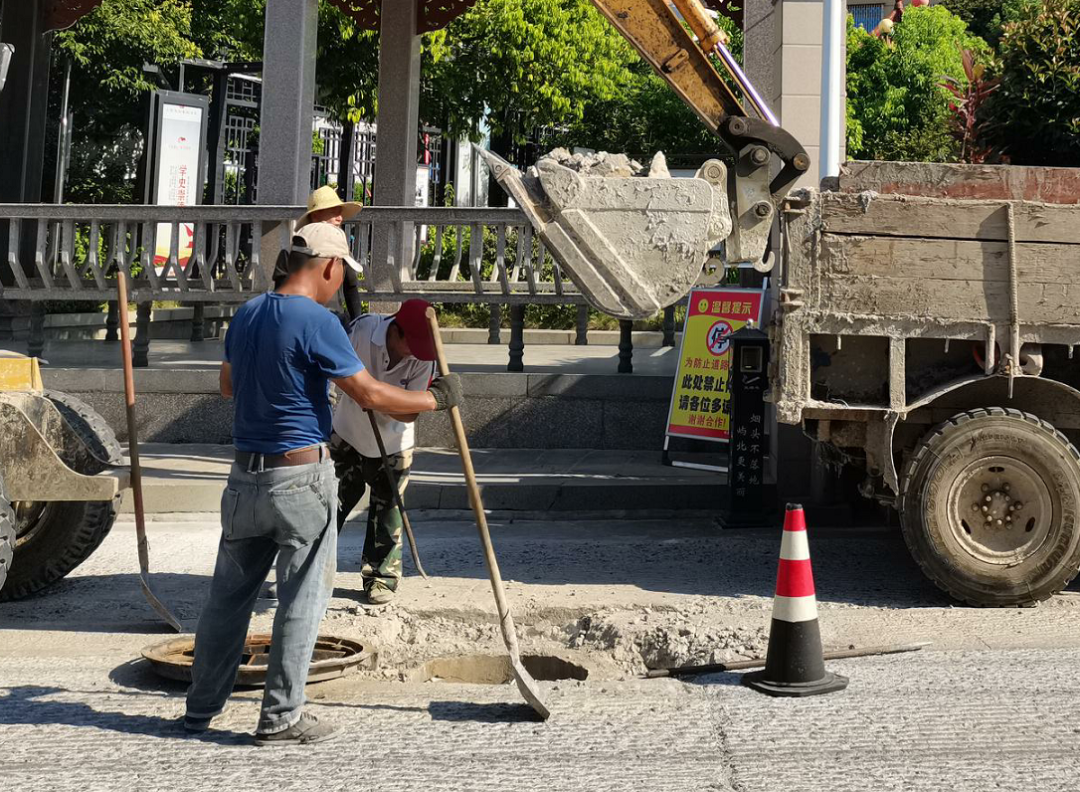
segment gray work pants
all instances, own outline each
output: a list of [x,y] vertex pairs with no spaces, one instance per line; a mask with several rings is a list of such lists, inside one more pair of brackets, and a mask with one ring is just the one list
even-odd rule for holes
[[222,500],[222,535],[209,596],[198,623],[191,685],[187,695],[187,715],[196,719],[219,715],[233,687],[254,604],[277,555],[278,602],[258,732],[268,734],[286,730],[300,718],[308,669],[321,621],[331,595],[336,567],[336,537],[337,483],[333,464],[328,455],[323,461],[306,465],[249,471],[234,462]]

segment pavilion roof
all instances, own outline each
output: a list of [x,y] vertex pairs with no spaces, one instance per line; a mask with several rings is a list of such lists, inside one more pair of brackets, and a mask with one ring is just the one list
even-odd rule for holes
[[[446,27],[451,21],[464,13],[478,1],[476,0],[394,0],[394,2],[416,1],[418,8],[418,29],[422,34]],[[379,30],[379,12],[382,0],[330,0],[331,3],[353,18],[362,29]]]

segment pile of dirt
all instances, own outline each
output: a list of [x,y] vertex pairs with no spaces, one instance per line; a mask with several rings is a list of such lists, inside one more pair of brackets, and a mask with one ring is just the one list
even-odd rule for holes
[[723,662],[764,656],[768,642],[768,632],[763,628],[729,627],[707,619],[707,613],[682,609],[662,610],[644,608],[639,611],[603,611],[583,617],[565,627],[569,646],[589,653],[598,652],[608,654],[617,665],[629,674],[639,674],[648,669]]
[[547,161],[551,161],[575,171],[584,176],[615,178],[646,177],[655,178],[669,178],[670,174],[663,152],[657,152],[648,167],[624,154],[614,154],[606,152],[584,153],[572,153],[564,148],[557,148],[540,158],[537,164]]

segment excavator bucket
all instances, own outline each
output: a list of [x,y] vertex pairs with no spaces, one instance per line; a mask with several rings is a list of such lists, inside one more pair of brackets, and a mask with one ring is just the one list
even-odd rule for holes
[[621,155],[573,156],[561,149],[543,157],[524,174],[493,153],[479,149],[496,180],[523,211],[546,246],[591,304],[604,313],[622,319],[644,319],[685,296],[698,280],[710,251],[730,234],[732,225],[727,194],[727,169],[720,160],[710,160],[701,167],[694,178],[671,178],[660,154],[647,171]]

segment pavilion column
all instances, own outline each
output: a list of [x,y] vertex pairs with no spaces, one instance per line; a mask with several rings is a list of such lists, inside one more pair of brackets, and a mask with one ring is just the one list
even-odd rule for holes
[[[380,18],[380,41],[377,124],[374,204],[381,206],[411,206],[415,204],[420,81],[420,37],[418,33],[418,3],[413,0],[405,1],[382,3]],[[402,280],[408,280],[415,248],[414,224],[399,223],[392,228],[377,225],[373,241],[372,260],[375,290],[382,292],[394,292]],[[388,310],[377,306],[372,310]]]
[[[0,1],[0,40],[14,47],[5,87],[0,93],[0,202],[37,203],[41,201],[43,169],[46,135],[49,72],[52,34],[47,31],[42,0]],[[23,221],[19,257],[25,269],[32,269],[36,244],[36,222]],[[0,232],[0,284],[11,285],[14,281],[7,260],[9,242],[6,224]],[[13,334],[14,305],[0,298],[0,339],[10,340]]]
[[[305,205],[310,186],[318,17],[318,0],[267,0],[265,16],[262,104],[260,119],[260,148],[258,198],[259,205]],[[268,280],[284,237],[276,225],[264,224],[260,255],[260,265]]]

